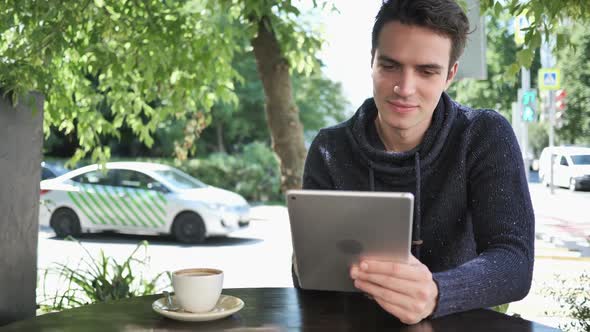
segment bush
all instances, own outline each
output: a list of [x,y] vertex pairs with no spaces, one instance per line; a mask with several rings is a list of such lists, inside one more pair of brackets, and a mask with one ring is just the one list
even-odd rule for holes
[[[284,202],[284,198],[280,190],[280,174],[278,161],[274,153],[268,145],[260,142],[255,142],[244,146],[239,154],[214,153],[202,158],[190,159],[182,162],[173,159],[157,158],[112,158],[111,161],[127,161],[131,160],[164,164],[176,167],[207,184],[239,193],[250,202]],[[91,163],[85,160],[80,162],[80,166]]]
[[176,166],[184,171],[208,184],[218,187],[237,192],[251,202],[283,201],[283,197],[280,191],[280,178],[278,162],[272,150],[263,143],[253,143],[245,146],[242,152],[237,155],[231,155],[220,153],[212,154],[204,159],[193,159]]
[[575,280],[570,280],[556,276],[559,286],[556,288],[548,288],[543,292],[557,300],[562,311],[559,313],[571,319],[567,324],[560,324],[560,328],[566,331],[579,331],[590,332],[590,274],[584,272]]
[[[80,242],[70,237],[69,239],[77,242],[86,254],[74,268],[63,263],[55,263],[53,267],[46,269],[44,273],[42,298],[39,304],[41,312],[50,312],[73,308],[88,304],[154,294],[159,293],[163,289],[170,288],[170,281],[160,280],[168,276],[161,272],[153,278],[146,278],[142,272],[148,269],[149,257],[147,253],[148,241],[141,241],[133,252],[121,263],[117,262],[114,258],[106,256],[102,250],[96,258],[85,249]],[[51,275],[57,276],[61,288],[48,292],[46,288],[47,279]],[[143,247],[143,255],[137,256]]]

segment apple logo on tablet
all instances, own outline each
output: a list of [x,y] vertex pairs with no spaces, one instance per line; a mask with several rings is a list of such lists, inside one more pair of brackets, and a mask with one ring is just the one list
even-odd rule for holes
[[363,248],[361,243],[355,240],[347,239],[343,240],[341,240],[337,242],[337,246],[340,251],[346,254],[355,255],[357,255],[361,253]]

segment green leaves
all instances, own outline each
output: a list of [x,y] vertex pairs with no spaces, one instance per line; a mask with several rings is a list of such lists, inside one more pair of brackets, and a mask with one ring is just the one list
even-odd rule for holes
[[[570,45],[564,31],[559,29],[563,26],[571,26],[572,22],[590,22],[590,13],[587,1],[581,0],[567,0],[559,1],[537,0],[532,0],[524,2],[517,0],[504,1],[492,0],[480,1],[482,11],[498,18],[506,11],[515,19],[520,15],[525,15],[528,19],[531,27],[521,30],[526,31],[523,49],[518,53],[516,64],[529,68],[531,65],[535,50],[541,46],[543,37],[548,40],[551,35],[557,34],[557,42],[554,46],[554,52]],[[508,68],[508,74],[517,72],[512,68]]]
[[[113,258],[105,255],[102,249],[97,258],[90,254],[85,247],[78,243],[87,256],[82,258],[75,268],[65,264],[58,263],[53,267],[46,270],[44,274],[44,282],[51,276],[55,275],[65,283],[65,289],[56,289],[55,294],[48,294],[43,285],[43,298],[40,303],[42,308],[46,311],[52,311],[72,308],[91,303],[104,302],[138,296],[154,294],[159,290],[169,287],[169,283],[162,286],[163,281],[160,280],[164,272],[157,274],[153,279],[145,278],[140,268],[150,260],[147,254],[148,241],[141,241],[133,251],[121,264]],[[144,249],[143,256],[138,257],[139,249]],[[77,241],[70,237],[69,239]]]
[[530,67],[532,63],[534,55],[534,50],[532,49],[527,48],[525,49],[519,50],[516,55],[517,59],[518,65],[522,67]]
[[[183,5],[173,2],[164,3],[157,0],[134,2],[116,2],[107,4],[99,0],[88,2],[67,1],[58,6],[52,6],[33,0],[6,0],[1,6],[9,10],[0,12],[0,85],[4,91],[14,94],[15,100],[26,91],[38,90],[46,96],[45,113],[45,132],[49,135],[49,128],[53,127],[76,132],[81,147],[75,153],[73,162],[89,154],[95,160],[106,160],[109,155],[108,149],[100,147],[104,137],[119,135],[117,131],[123,123],[128,124],[136,135],[148,146],[153,142],[152,135],[158,122],[177,113],[208,113],[212,104],[220,100],[232,101],[236,98],[226,87],[236,74],[232,67],[223,64],[230,63],[235,50],[239,48],[233,41],[226,25],[222,23],[226,18],[215,1],[201,1],[200,13],[188,13]],[[202,86],[209,91],[225,91],[219,95],[201,94]]]
[[[183,2],[154,0],[109,2],[102,0],[81,1],[63,0],[58,7],[47,2],[32,0],[0,0],[0,77],[0,87],[18,103],[19,97],[32,90],[37,90],[46,96],[44,131],[48,137],[51,127],[77,135],[79,146],[71,163],[89,155],[93,161],[106,161],[110,156],[110,150],[102,145],[109,137],[120,138],[120,127],[126,125],[148,146],[152,145],[154,130],[161,121],[184,114],[198,122],[185,142],[194,141],[210,121],[208,114],[214,105],[222,103],[237,104],[237,99],[231,83],[239,77],[231,64],[236,51],[249,49],[251,40],[257,32],[259,19],[268,18],[280,41],[282,51],[291,67],[299,72],[310,73],[319,65],[315,56],[322,43],[318,32],[310,27],[317,26],[299,19],[305,15],[289,0],[191,0]],[[318,1],[318,6],[325,6],[329,1]]]

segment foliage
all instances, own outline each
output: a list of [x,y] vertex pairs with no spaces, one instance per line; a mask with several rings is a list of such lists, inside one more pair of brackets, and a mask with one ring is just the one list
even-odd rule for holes
[[[284,202],[284,198],[280,190],[280,174],[278,162],[276,156],[267,144],[260,142],[252,142],[242,147],[240,151],[231,154],[223,153],[213,153],[201,158],[191,158],[182,161],[169,158],[134,158],[134,161],[150,162],[173,166],[210,185],[236,192],[242,195],[250,202]],[[91,164],[91,160],[81,160],[78,166]],[[63,164],[64,160],[53,159],[54,164]],[[113,158],[112,161],[129,161],[125,158]]]
[[[496,108],[509,119],[511,118],[511,103],[517,100],[517,85],[512,81],[506,79],[506,68],[517,60],[518,48],[515,44],[512,31],[509,25],[511,17],[507,11],[501,8],[492,16],[486,18],[487,50],[487,62],[488,76],[486,80],[479,81],[468,79],[456,82],[450,87],[449,92],[459,102],[478,108]],[[564,126],[556,131],[556,144],[590,144],[590,73],[588,57],[590,50],[590,39],[588,35],[588,29],[582,24],[577,24],[570,22],[567,27],[562,27],[557,31],[568,31],[572,38],[568,47],[561,49],[558,54],[558,67],[562,67],[562,74],[564,78],[562,84],[568,93],[568,107],[564,117]],[[540,117],[540,123],[529,123],[529,142],[535,154],[539,155],[542,148],[548,145],[547,124],[548,116],[545,114]],[[537,71],[540,66],[539,52],[534,52],[534,59],[531,69],[531,85],[536,87]]]
[[0,0],[0,85],[3,92],[11,96],[14,103],[28,91],[37,90],[45,95],[45,134],[53,127],[67,135],[75,131],[79,142],[72,163],[90,153],[92,160],[107,160],[112,153],[102,140],[105,136],[122,139],[120,131],[124,124],[147,146],[152,146],[154,132],[160,123],[171,118],[186,118],[185,139],[176,146],[177,157],[185,157],[202,130],[210,123],[210,108],[217,102],[236,103],[233,81],[239,76],[231,65],[235,51],[250,49],[249,42],[257,32],[259,21],[251,18],[269,17],[280,38],[282,48],[294,69],[310,72],[321,42],[313,28],[297,21],[300,12],[289,0],[259,1],[231,0],[220,1],[215,0],[163,1],[156,0],[107,2],[103,0],[63,1],[57,6],[51,2],[30,0]]
[[560,27],[566,24],[570,21],[582,22],[586,22],[590,20],[590,11],[588,11],[588,5],[587,0],[564,0],[560,1],[546,0],[530,0],[526,1],[514,0],[480,0],[481,11],[486,12],[496,17],[500,17],[506,9],[514,17],[521,15],[525,15],[530,23],[530,27],[522,30],[525,31],[524,40],[524,47],[517,52],[516,59],[508,68],[507,73],[507,77],[514,77],[523,66],[529,68],[533,62],[535,50],[541,46],[543,38],[548,41],[551,35],[556,34],[556,41],[554,46],[554,50],[560,50],[568,46],[568,35],[566,30],[560,30]]
[[564,279],[559,280],[560,286],[555,288],[550,288],[545,291],[548,295],[558,300],[561,308],[566,316],[573,318],[573,320],[567,324],[559,327],[567,331],[581,331],[590,332],[590,275],[585,273],[572,283]]
[[[265,101],[261,82],[258,78],[253,56],[248,55],[236,57],[234,66],[244,80],[236,83],[236,93],[239,101],[238,105],[228,104],[220,104],[215,106],[212,111],[212,124],[204,130],[198,144],[198,153],[214,151],[230,153],[241,149],[243,145],[256,141],[270,141],[270,135],[264,111]],[[342,121],[349,106],[343,94],[341,84],[329,80],[319,68],[307,75],[294,72],[292,78],[294,98],[300,112],[300,118],[305,130],[316,132],[321,128],[333,123]]]
[[539,157],[542,151],[545,147],[549,146],[548,123],[544,122],[545,123],[534,122],[536,123],[530,123],[528,127],[528,137],[530,146],[532,149],[533,155]]
[[567,109],[564,113],[563,121],[564,125],[555,131],[563,144],[590,144],[590,28],[581,24],[575,24],[572,30],[572,39],[571,41],[575,48],[566,48],[559,53],[559,64],[562,69],[562,74],[565,78],[562,84],[567,93]]
[[515,84],[508,82],[504,79],[505,68],[514,61],[517,48],[515,44],[512,36],[505,23],[509,18],[506,14],[499,18],[491,17],[486,18],[486,33],[487,37],[486,56],[487,70],[488,76],[486,80],[464,79],[453,83],[448,90],[451,95],[459,102],[475,108],[490,108],[498,110],[505,116],[510,119],[511,107],[511,103],[516,99],[517,91]]
[[505,314],[508,310],[509,306],[510,303],[505,303],[507,304],[503,304],[493,307],[492,306],[492,310],[496,311],[497,312]]
[[[40,304],[42,311],[54,311],[72,308],[92,303],[104,302],[137,296],[149,295],[160,292],[158,286],[165,273],[161,273],[150,279],[146,279],[142,273],[138,274],[136,268],[140,266],[145,266],[149,260],[147,253],[148,241],[142,241],[123,263],[118,263],[114,258],[106,256],[101,249],[99,257],[94,257],[78,242],[87,256],[82,258],[76,267],[71,267],[63,263],[56,263],[54,267],[45,270],[43,288],[44,298]],[[45,284],[49,275],[57,275],[60,281],[65,282],[66,290],[57,289],[55,294],[47,294]],[[137,255],[142,247],[144,249],[143,256],[138,259]],[[169,286],[169,282],[164,288]]]
[[191,159],[176,166],[210,185],[234,191],[242,195],[250,202],[280,202],[284,200],[280,190],[280,175],[278,162],[274,154],[266,144],[255,142],[245,146],[239,154],[214,153],[204,159]]
[[[270,142],[270,136],[264,112],[264,95],[261,83],[257,75],[255,62],[251,53],[235,57],[233,65],[242,79],[234,81],[238,103],[216,103],[211,110],[211,124],[201,134],[196,144],[196,153],[201,159],[211,152],[223,152],[232,153],[241,151],[244,145],[254,142]],[[344,120],[345,113],[349,107],[343,94],[341,85],[328,79],[319,69],[308,75],[293,73],[294,98],[300,110],[300,117],[306,131],[316,132],[323,127]],[[102,139],[103,145],[110,147],[113,157],[172,157],[175,151],[175,142],[183,140],[187,118],[171,118],[159,123],[153,135],[154,143],[150,148],[137,139],[125,124],[119,130],[121,139]],[[53,129],[44,146],[46,155],[65,157],[71,156],[78,143],[74,132],[69,135],[64,135]]]

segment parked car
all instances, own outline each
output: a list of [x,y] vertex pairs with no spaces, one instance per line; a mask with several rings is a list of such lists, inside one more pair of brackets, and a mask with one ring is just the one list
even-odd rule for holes
[[179,241],[185,243],[199,243],[211,236],[223,236],[249,224],[250,207],[246,200],[238,194],[208,185],[175,168],[161,164],[137,162],[111,162],[103,170],[96,164],[80,168],[53,179],[41,181],[41,192],[40,225],[47,225],[52,227],[58,237],[76,236],[83,232],[112,231],[137,234],[171,234]]
[[553,153],[554,157],[553,170],[553,179],[554,185],[568,188],[573,191],[590,188],[590,148],[586,147],[566,146],[547,148],[543,149],[539,162],[539,176],[543,184],[548,186],[550,182],[551,154]]
[[46,162],[41,162],[41,180],[44,180],[54,178],[64,174],[68,172],[68,170],[61,166],[54,164],[53,164]]

